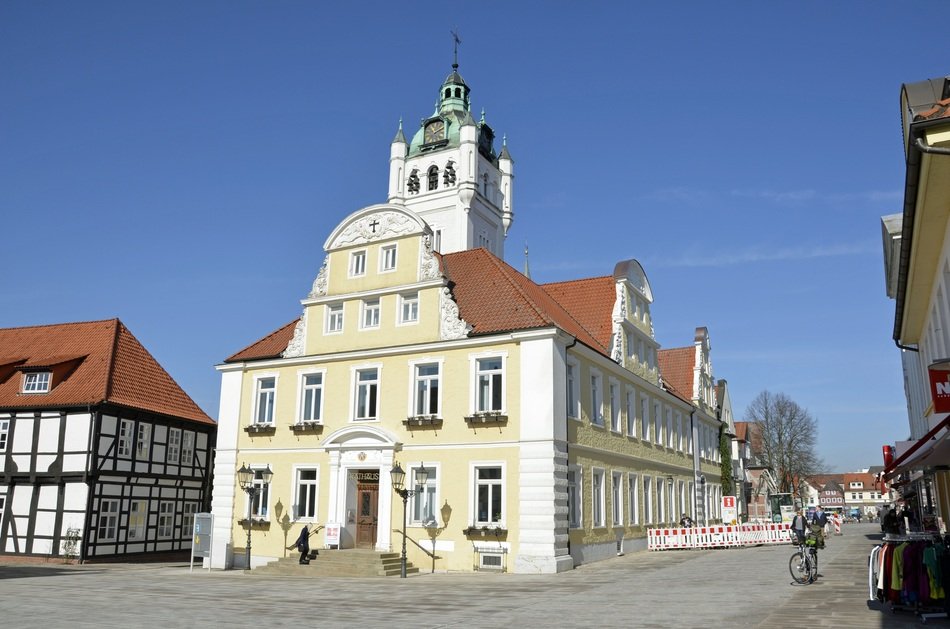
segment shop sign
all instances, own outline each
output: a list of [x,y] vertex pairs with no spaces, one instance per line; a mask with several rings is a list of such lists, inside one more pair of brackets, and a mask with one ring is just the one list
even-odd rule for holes
[[943,360],[931,364],[928,369],[929,373],[934,413],[946,413],[950,412],[950,360]]

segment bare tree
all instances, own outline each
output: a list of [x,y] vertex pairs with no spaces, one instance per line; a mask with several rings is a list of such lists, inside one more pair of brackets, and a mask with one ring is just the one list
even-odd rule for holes
[[774,473],[780,493],[800,493],[800,486],[805,480],[821,472],[823,465],[815,450],[817,439],[817,421],[809,412],[783,393],[774,394],[763,390],[748,406],[745,413],[745,420],[755,425],[752,443],[753,455]]

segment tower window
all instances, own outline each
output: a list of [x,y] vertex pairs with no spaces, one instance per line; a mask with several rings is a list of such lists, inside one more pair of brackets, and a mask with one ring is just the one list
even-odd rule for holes
[[445,98],[450,98],[451,96],[451,88],[446,88],[445,93]]
[[436,190],[438,186],[438,176],[439,172],[437,166],[432,166],[427,172],[427,190]]
[[460,98],[461,96],[461,88],[458,88],[458,86],[455,90],[455,96],[456,98]]

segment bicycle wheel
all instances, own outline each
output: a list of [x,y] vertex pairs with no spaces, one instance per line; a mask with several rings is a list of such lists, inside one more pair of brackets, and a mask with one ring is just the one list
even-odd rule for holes
[[799,551],[792,555],[789,562],[789,568],[791,576],[796,583],[805,584],[809,582],[811,578],[811,570],[804,554]]
[[817,580],[818,574],[818,553],[812,549],[809,564],[811,574],[810,577],[810,581],[813,582]]

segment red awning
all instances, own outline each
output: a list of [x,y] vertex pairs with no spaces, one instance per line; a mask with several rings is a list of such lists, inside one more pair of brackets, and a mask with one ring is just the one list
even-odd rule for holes
[[941,434],[950,424],[950,415],[948,415],[923,437],[894,460],[884,471],[884,479],[888,480],[905,471],[913,469],[922,469],[942,465],[950,465],[950,432],[945,431]]

